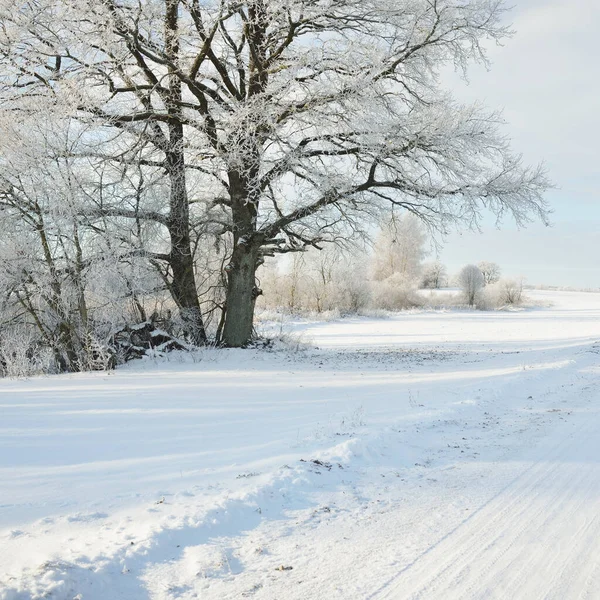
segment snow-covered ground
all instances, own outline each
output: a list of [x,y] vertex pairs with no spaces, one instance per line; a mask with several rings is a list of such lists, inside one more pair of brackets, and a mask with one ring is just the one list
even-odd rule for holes
[[0,381],[0,599],[7,600],[38,598],[98,600],[217,599],[477,599],[600,598],[600,294],[538,291],[527,294],[546,307],[514,312],[418,311],[381,319],[355,318],[322,323],[292,322],[285,325],[292,338],[307,342],[301,351],[205,351],[187,361],[173,354],[168,361],[150,360],[105,373]]

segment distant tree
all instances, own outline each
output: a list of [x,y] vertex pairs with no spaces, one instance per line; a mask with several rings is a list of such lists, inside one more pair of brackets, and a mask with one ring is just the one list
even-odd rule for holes
[[380,231],[375,242],[372,263],[372,276],[375,281],[382,281],[393,275],[401,275],[408,280],[417,279],[421,270],[421,262],[426,252],[425,247],[427,236],[425,228],[420,220],[409,212],[401,216],[394,216],[389,220],[382,223]]
[[423,264],[421,284],[423,288],[438,289],[446,284],[447,278],[447,274],[446,267],[439,260],[434,262]]
[[366,254],[362,248],[354,247],[350,250],[336,245],[330,245],[322,250],[311,249],[306,252],[293,254],[286,261],[284,258],[268,260],[259,273],[261,284],[265,289],[265,293],[258,302],[261,307],[275,309],[285,308],[293,312],[338,310],[344,313],[353,313],[366,306],[370,298],[370,283],[367,275],[368,263]]
[[488,285],[500,281],[501,269],[499,265],[493,262],[481,261],[477,265],[483,276],[484,280],[484,285]]
[[480,269],[476,265],[470,264],[463,267],[458,276],[458,282],[466,297],[467,301],[470,306],[474,305],[478,293],[484,286],[484,278]]
[[524,281],[522,277],[517,279],[504,279],[499,281],[498,284],[500,289],[501,299],[502,303],[513,305],[521,303],[523,295],[523,289]]
[[340,249],[333,245],[320,251],[309,253],[307,257],[307,291],[314,305],[314,309],[319,313],[334,307],[335,301],[335,292],[337,271],[341,258]]

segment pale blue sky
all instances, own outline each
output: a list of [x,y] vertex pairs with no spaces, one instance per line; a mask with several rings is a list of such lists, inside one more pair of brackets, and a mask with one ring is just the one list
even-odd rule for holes
[[523,153],[526,161],[533,164],[544,161],[550,176],[557,188],[546,195],[554,210],[551,229],[536,224],[519,231],[512,223],[506,222],[500,231],[486,225],[482,234],[469,232],[449,236],[439,256],[452,273],[466,263],[488,260],[500,263],[506,275],[524,275],[529,283],[600,288],[600,68],[597,34],[600,23],[600,0],[513,0],[514,8],[508,16],[517,34],[502,47],[490,49],[489,55],[493,63],[490,72],[481,67],[470,70],[468,85],[453,79],[451,84],[457,97],[462,100],[482,100],[491,108],[503,108],[507,125],[505,131],[512,139],[514,150]]

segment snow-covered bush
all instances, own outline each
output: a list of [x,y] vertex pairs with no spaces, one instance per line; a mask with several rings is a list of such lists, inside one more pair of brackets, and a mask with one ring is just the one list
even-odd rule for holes
[[344,285],[338,288],[338,300],[340,309],[345,313],[355,314],[371,306],[371,302],[372,290],[366,277],[357,276],[357,274],[347,270],[344,274]]
[[22,327],[4,330],[0,342],[0,376],[11,377],[26,377],[46,373],[54,372],[56,368],[55,358],[51,349],[38,343],[30,331]]
[[521,303],[523,299],[523,290],[524,282],[522,278],[516,279],[501,279],[497,284],[499,288],[501,300],[503,304],[513,305],[517,305]]
[[366,273],[366,264],[361,251],[357,250],[353,256],[340,248],[330,247],[321,251],[313,250],[291,256],[285,260],[267,262],[259,273],[259,280],[264,293],[258,300],[259,307],[263,309],[284,310],[294,313],[329,313],[333,311],[340,313],[354,313],[368,306],[370,294]]
[[521,304],[523,300],[523,278],[516,279],[502,279],[492,284],[485,286],[478,298],[477,304],[479,309],[490,310],[501,308],[507,306],[516,306]]
[[372,282],[372,307],[387,310],[399,310],[416,307],[422,303],[417,293],[417,286],[415,281],[399,273],[395,273],[382,281],[376,281]]
[[460,307],[464,307],[465,305],[463,294],[459,290],[445,289],[429,289],[431,290],[422,289],[418,291],[421,304],[424,307],[432,309],[443,309]]

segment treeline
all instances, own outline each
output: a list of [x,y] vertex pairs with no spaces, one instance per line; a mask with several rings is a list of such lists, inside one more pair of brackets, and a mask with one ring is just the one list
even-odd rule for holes
[[[24,219],[17,209],[0,212],[0,223],[6,233],[0,244],[5,256],[0,263],[0,281],[6,291],[0,304],[2,331],[0,342],[0,368],[6,374],[106,368],[144,354],[189,347],[195,343],[187,334],[169,288],[167,277],[145,252],[131,251],[126,254],[118,242],[120,233],[96,221],[94,228],[82,227],[76,215],[65,208],[57,215],[40,203],[57,189],[48,190],[40,180],[26,188],[21,177],[21,199],[26,199],[32,215]],[[488,262],[469,265],[451,277],[442,262],[426,260],[433,244],[427,230],[416,216],[406,212],[387,215],[370,243],[366,240],[327,245],[267,260],[257,272],[258,308],[299,314],[316,313],[354,314],[373,309],[392,311],[420,307],[476,306],[484,310],[522,302],[523,280],[502,279],[499,265]],[[222,330],[227,290],[223,269],[229,249],[219,244],[215,235],[211,244],[202,243],[208,237],[205,231],[203,239],[197,238],[194,271],[196,280],[205,284],[197,291],[207,337],[218,343]]]
[[449,274],[446,266],[437,260],[427,262],[433,243],[424,225],[409,212],[399,216],[392,216],[381,223],[372,244],[347,248],[342,245],[328,247],[320,251],[314,249],[283,259],[269,261],[259,272],[262,287],[266,291],[259,301],[260,308],[286,311],[299,314],[333,312],[341,314],[350,314],[368,310],[400,310],[419,307],[466,306],[488,309],[520,304],[523,300],[523,278],[503,278],[500,266],[493,262],[481,261],[475,265],[467,265],[457,273]]

